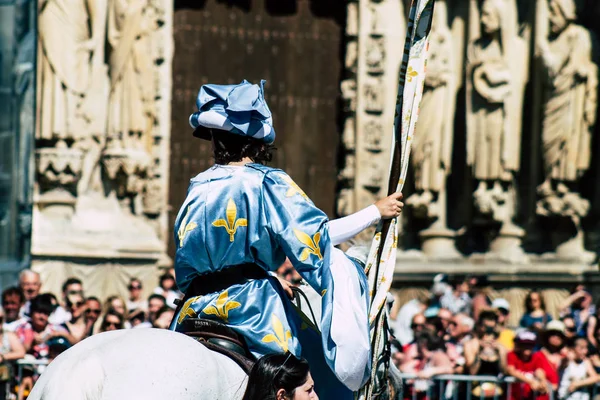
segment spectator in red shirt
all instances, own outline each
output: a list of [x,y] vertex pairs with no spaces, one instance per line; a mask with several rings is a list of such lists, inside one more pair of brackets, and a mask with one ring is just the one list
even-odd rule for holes
[[541,352],[534,352],[534,348],[537,342],[537,338],[536,334],[530,331],[522,331],[515,338],[515,349],[507,355],[507,373],[519,381],[511,385],[511,400],[546,400],[549,398],[548,393],[551,382],[548,381],[548,371],[552,371],[552,367]]

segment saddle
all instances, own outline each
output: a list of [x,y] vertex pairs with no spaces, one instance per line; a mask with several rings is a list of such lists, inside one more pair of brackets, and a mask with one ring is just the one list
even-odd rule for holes
[[216,321],[198,318],[186,318],[183,324],[183,330],[180,332],[191,337],[209,349],[224,355],[236,362],[248,376],[256,360],[248,349],[243,337],[224,324]]

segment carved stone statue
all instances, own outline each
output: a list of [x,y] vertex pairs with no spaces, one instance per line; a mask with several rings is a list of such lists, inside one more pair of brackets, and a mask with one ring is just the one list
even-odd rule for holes
[[430,49],[427,64],[427,72],[417,128],[412,147],[411,161],[415,172],[415,184],[416,192],[407,200],[407,204],[413,207],[416,217],[428,219],[434,223],[420,234],[423,241],[422,248],[427,255],[434,258],[458,257],[453,240],[455,233],[447,228],[446,207],[446,182],[451,166],[455,104],[457,87],[452,33],[448,25],[447,5],[445,1],[437,1],[429,41]]
[[576,6],[574,0],[548,0],[549,31],[547,36],[538,38],[537,51],[544,67],[543,85],[544,89],[544,114],[542,134],[545,181],[537,190],[541,198],[537,208],[538,214],[550,217],[567,217],[575,226],[576,234],[564,236],[565,229],[561,230],[562,238],[556,238],[557,254],[562,258],[576,258],[584,261],[593,260],[593,254],[584,251],[583,242],[583,233],[579,220],[589,212],[589,201],[580,197],[577,186],[579,179],[589,169],[591,154],[591,136],[596,120],[597,104],[598,72],[596,56],[593,52],[595,38],[587,29],[574,23],[576,16]]
[[60,190],[60,203],[73,205],[77,194],[77,185],[85,165],[86,151],[77,145],[88,136],[89,109],[83,106],[92,81],[92,60],[101,60],[95,52],[104,46],[103,25],[103,17],[97,13],[98,7],[102,8],[102,1],[60,0],[42,0],[39,6],[38,29],[39,33],[37,95],[37,125],[36,129],[38,169],[38,190],[41,195],[49,193],[43,201],[52,202],[53,191]]
[[[110,47],[109,60],[110,90],[108,124],[108,147],[104,155],[106,168],[110,179],[116,185],[117,197],[130,198],[131,202],[123,204],[131,208],[133,212],[139,213],[141,209],[140,196],[144,188],[144,180],[148,175],[151,159],[152,134],[156,116],[154,96],[156,94],[151,34],[159,25],[159,12],[145,0],[111,0],[109,3],[107,36]],[[125,175],[122,180],[117,179],[119,171]]]
[[47,140],[58,139],[62,140],[73,139],[82,134],[81,117],[78,113],[78,108],[88,87],[90,75],[90,52],[94,48],[90,28],[90,18],[86,1],[76,0],[45,0],[40,3],[38,22],[38,27],[40,48],[38,62],[40,64],[38,80],[38,121],[37,138]]
[[[511,221],[515,213],[516,205],[513,180],[520,167],[520,156],[522,104],[527,66],[527,57],[524,41],[517,35],[517,14],[515,0],[484,0],[481,7],[480,34],[469,43],[467,58],[467,83],[468,87],[467,116],[467,160],[478,183],[474,196],[475,204],[478,212],[501,224],[499,235],[492,243],[491,250],[497,253],[505,253],[509,250],[519,248],[523,231]],[[519,254],[518,249],[513,255]]]

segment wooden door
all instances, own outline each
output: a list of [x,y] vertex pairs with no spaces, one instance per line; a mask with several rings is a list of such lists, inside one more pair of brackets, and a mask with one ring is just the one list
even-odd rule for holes
[[[170,227],[184,199],[190,178],[213,165],[210,143],[194,138],[187,119],[195,109],[195,99],[201,85],[208,83],[234,84],[246,79],[256,84],[260,79],[267,79],[265,90],[267,101],[272,111],[277,134],[274,166],[284,169],[300,185],[319,207],[332,216],[334,211],[339,133],[339,85],[342,68],[342,40],[346,6],[344,1],[328,0],[267,0],[215,1],[184,0],[175,2],[174,27],[175,54],[173,64],[173,83],[170,186]],[[173,256],[173,239],[169,247]]]

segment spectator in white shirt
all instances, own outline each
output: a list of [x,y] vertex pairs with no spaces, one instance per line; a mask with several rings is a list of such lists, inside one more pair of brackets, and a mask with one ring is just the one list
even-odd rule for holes
[[25,302],[22,307],[20,313],[21,318],[29,314],[29,309],[30,301],[34,298],[39,295],[41,288],[41,283],[40,276],[37,272],[27,269],[20,272],[19,279],[19,286],[23,292],[25,298]]

